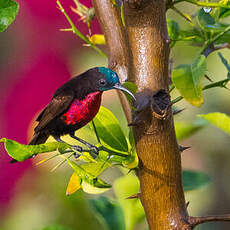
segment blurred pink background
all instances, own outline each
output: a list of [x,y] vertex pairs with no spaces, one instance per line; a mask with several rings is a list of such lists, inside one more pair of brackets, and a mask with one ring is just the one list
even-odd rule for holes
[[[62,32],[58,29],[65,28],[70,28],[63,14],[57,8],[55,0],[50,1],[42,0],[38,1],[30,0],[25,1],[19,0],[20,8],[19,13],[14,22],[4,33],[1,33],[0,43],[0,47],[2,51],[0,55],[0,70],[1,74],[0,79],[0,97],[3,99],[0,107],[0,129],[1,137],[6,137],[26,144],[28,141],[28,129],[32,119],[49,101],[56,88],[69,79],[71,75],[68,63],[69,55],[71,50],[82,46],[82,41],[70,32]],[[20,164],[9,165],[10,159],[5,152],[2,145],[0,145],[1,150],[0,171],[0,214],[2,215],[5,207],[11,197],[15,183],[24,173],[27,169],[33,167],[29,160]],[[69,5],[74,6],[74,1],[66,0],[61,2],[63,6],[71,17],[77,24],[81,31],[86,34],[88,30],[85,24],[79,21],[79,17],[70,10]],[[99,26],[94,19],[93,26],[93,32],[99,32]],[[90,6],[89,1],[85,1],[86,5]]]

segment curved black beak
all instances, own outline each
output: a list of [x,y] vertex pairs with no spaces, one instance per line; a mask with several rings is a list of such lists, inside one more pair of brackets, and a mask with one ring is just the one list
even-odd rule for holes
[[116,84],[112,87],[115,89],[117,89],[123,91],[127,93],[136,101],[136,99],[134,95],[127,89],[124,87],[119,83]]

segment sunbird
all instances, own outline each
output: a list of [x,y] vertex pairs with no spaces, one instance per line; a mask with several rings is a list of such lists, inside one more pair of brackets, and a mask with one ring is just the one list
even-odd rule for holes
[[[61,138],[61,136],[68,134],[68,135],[86,146],[96,154],[98,154],[98,148],[95,146],[75,136],[75,131],[83,127],[93,119],[98,112],[101,105],[101,97],[103,92],[112,89],[117,89],[126,92],[135,99],[134,95],[129,90],[122,86],[116,73],[109,68],[101,67],[95,67],[71,79],[56,90],[50,102],[37,117],[38,124],[35,128],[33,137],[29,144],[34,145],[45,143],[49,136],[53,136],[56,141],[60,142],[64,142]],[[75,151],[81,152],[83,151],[82,147],[76,145],[71,146],[77,150]]]

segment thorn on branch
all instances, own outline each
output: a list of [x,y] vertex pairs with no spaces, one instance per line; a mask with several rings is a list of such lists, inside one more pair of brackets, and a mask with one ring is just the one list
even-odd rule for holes
[[174,109],[173,111],[173,115],[179,114],[180,113],[186,109],[184,108],[180,109]]
[[179,150],[181,153],[186,150],[192,147],[188,146],[183,146],[179,145]]
[[140,198],[141,194],[142,193],[139,193],[132,195],[126,198],[127,199],[135,199]]

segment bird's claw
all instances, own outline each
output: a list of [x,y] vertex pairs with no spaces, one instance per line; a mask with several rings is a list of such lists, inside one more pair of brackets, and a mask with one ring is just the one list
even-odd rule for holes
[[74,145],[70,147],[72,147],[72,148],[79,152],[83,152],[83,148],[80,146],[76,146],[78,145],[74,146]]
[[99,150],[96,146],[92,146],[91,145],[90,150],[94,151],[92,152],[95,153],[97,156],[99,154]]

